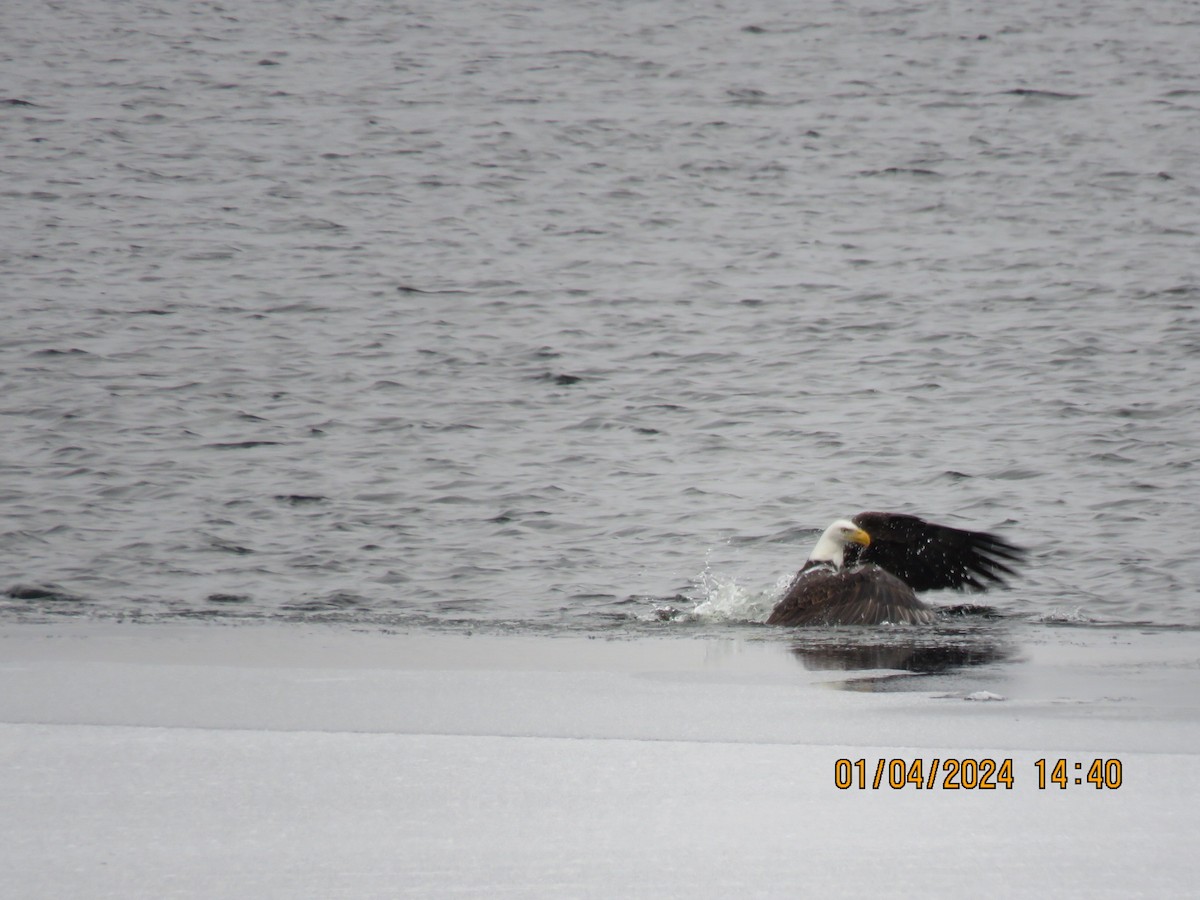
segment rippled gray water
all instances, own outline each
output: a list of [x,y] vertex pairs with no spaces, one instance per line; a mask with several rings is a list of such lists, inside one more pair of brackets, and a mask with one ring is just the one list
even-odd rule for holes
[[999,531],[1033,550],[1026,574],[988,602],[1028,619],[1200,626],[1195,516],[1200,438],[1200,10],[1194,2],[1010,4],[583,2],[129,4],[28,4],[0,21],[0,381],[3,538],[0,615],[336,617],[374,623],[514,623],[519,627],[637,627],[666,605],[711,621],[754,621],[830,519],[870,508],[912,511],[948,523]]

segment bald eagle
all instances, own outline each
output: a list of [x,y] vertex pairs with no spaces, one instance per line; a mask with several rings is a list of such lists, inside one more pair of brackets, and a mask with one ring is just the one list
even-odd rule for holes
[[943,588],[983,590],[993,584],[1003,584],[1004,576],[1015,574],[1008,564],[1021,560],[1024,550],[994,535],[933,524],[911,515],[867,511],[849,519],[836,520],[822,534],[811,554],[767,619],[767,624],[784,626],[900,623],[931,624],[936,618],[934,610],[918,599],[915,592]]

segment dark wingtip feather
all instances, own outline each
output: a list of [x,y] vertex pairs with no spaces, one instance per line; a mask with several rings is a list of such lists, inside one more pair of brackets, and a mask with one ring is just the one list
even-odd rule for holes
[[948,588],[981,591],[1017,575],[1016,568],[1027,554],[1024,549],[994,534],[972,531],[931,523],[912,515],[877,512],[863,512],[854,517],[854,521],[872,536],[870,547],[851,553],[851,559],[875,562],[894,572],[917,590]]
[[[975,556],[969,563],[971,568],[993,582],[1004,585],[1004,576],[1016,577],[1017,573],[1008,563],[1015,565],[1023,561],[1027,553],[1026,549],[989,533],[981,532],[965,532],[970,538],[970,546]],[[982,588],[985,586],[973,584],[970,586]]]

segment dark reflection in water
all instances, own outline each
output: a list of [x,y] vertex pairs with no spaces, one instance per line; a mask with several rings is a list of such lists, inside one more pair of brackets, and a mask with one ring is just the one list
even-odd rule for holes
[[837,685],[843,689],[865,691],[908,690],[927,690],[932,677],[963,673],[974,668],[1010,660],[1016,656],[1016,646],[1002,625],[994,621],[981,622],[973,610],[968,617],[974,621],[946,625],[930,630],[907,629],[887,631],[846,628],[816,629],[798,632],[790,650],[806,669],[817,671],[873,672],[878,674],[849,679]]
[[974,644],[967,646],[952,644],[929,646],[919,646],[906,642],[897,644],[891,642],[861,646],[850,646],[839,644],[816,647],[795,644],[791,649],[808,669],[820,671],[835,670],[855,671],[884,669],[919,674],[940,674],[967,667],[1002,661],[1011,657],[1009,649],[998,645],[982,645]]

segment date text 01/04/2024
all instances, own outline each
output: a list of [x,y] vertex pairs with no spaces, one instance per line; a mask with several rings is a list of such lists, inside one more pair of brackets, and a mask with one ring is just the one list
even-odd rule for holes
[[[1011,790],[1016,782],[1013,759],[934,758],[930,760],[878,759],[873,766],[865,759],[852,760],[843,758],[836,761],[834,767],[834,785],[843,791],[854,787],[861,790],[890,788],[994,790],[1000,788]],[[1122,762],[1118,759],[1095,759],[1085,762],[1075,762],[1060,758],[1056,760],[1039,759],[1034,762],[1039,790],[1055,787],[1064,790],[1069,786],[1091,786],[1098,790],[1120,788],[1122,783]]]

